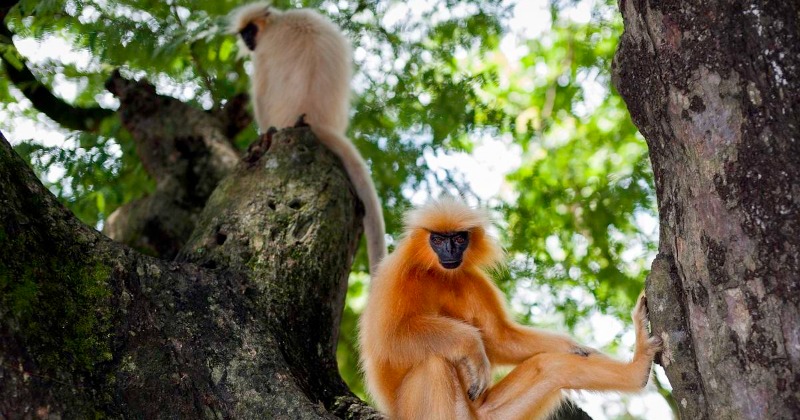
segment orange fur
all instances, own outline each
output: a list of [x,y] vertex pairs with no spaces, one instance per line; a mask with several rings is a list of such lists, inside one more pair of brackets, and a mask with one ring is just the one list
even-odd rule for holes
[[348,40],[335,25],[320,14],[310,9],[301,9],[282,11],[270,7],[268,2],[257,2],[240,7],[232,13],[230,31],[236,33],[252,22],[259,28],[255,37],[255,50],[251,53],[253,58],[252,93],[256,121],[263,133],[271,127],[280,129],[293,126],[301,115],[305,115],[305,121],[320,140],[340,158],[365,208],[364,226],[371,273],[386,253],[384,221],[381,204],[365,162],[345,133],[349,122],[350,82],[352,71],[352,52]]
[[[369,391],[382,410],[395,419],[505,419],[546,417],[561,402],[561,389],[636,391],[646,384],[653,357],[660,345],[657,339],[649,338],[646,329],[646,309],[641,298],[634,312],[637,342],[633,360],[625,364],[579,345],[569,337],[515,324],[505,309],[503,295],[487,276],[486,269],[501,263],[503,254],[496,241],[487,232],[488,216],[456,200],[448,197],[406,214],[406,232],[395,250],[379,266],[371,281],[369,300],[360,320],[360,338],[362,362]],[[429,245],[429,231],[440,232],[469,231],[469,244],[462,263],[457,269],[444,269]],[[516,365],[515,369],[496,385],[491,385],[491,366]],[[477,390],[478,397],[472,402],[468,395],[470,389]]]

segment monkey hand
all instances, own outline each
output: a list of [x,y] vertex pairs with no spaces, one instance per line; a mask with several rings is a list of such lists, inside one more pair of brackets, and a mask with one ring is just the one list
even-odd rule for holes
[[477,344],[474,347],[474,349],[456,363],[456,367],[463,384],[467,387],[467,392],[469,399],[473,401],[483,394],[490,385],[491,377],[491,367],[482,342],[481,340],[477,340]]
[[641,388],[647,385],[651,371],[651,365],[655,356],[663,349],[663,342],[661,338],[656,336],[651,336],[648,332],[647,326],[649,322],[648,318],[647,299],[644,292],[639,297],[636,305],[632,313],[636,339],[635,349],[632,364],[639,365],[642,369],[641,373],[642,377]]
[[663,340],[659,337],[651,337],[647,329],[647,325],[649,324],[647,303],[647,299],[643,291],[637,300],[637,303],[632,313],[633,322],[635,330],[636,342],[636,346],[634,358],[639,357],[652,360],[655,355],[663,349]]

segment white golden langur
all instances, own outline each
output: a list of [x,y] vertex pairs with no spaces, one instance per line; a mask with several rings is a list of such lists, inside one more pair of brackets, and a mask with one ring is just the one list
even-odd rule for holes
[[350,44],[337,26],[313,10],[301,9],[283,11],[272,8],[268,2],[257,2],[233,10],[230,31],[238,33],[253,57],[252,93],[256,120],[263,133],[271,127],[282,128],[294,126],[301,115],[320,141],[340,158],[365,208],[364,227],[371,273],[386,253],[384,238],[384,221],[380,202],[365,163],[358,151],[345,134],[349,121],[349,100],[352,69],[352,56]]
[[[578,344],[571,337],[519,325],[505,311],[502,294],[489,278],[486,269],[499,264],[503,255],[497,243],[487,232],[488,220],[485,214],[453,199],[443,199],[406,214],[406,233],[393,253],[383,260],[372,277],[367,305],[360,320],[360,339],[362,362],[369,391],[383,411],[394,419],[543,419],[561,404],[563,388],[602,391],[638,391],[647,383],[654,355],[660,348],[660,339],[648,337],[645,298],[640,298],[633,313],[636,341],[632,362],[620,362]],[[491,368],[500,365],[517,366],[503,379],[492,386]]]

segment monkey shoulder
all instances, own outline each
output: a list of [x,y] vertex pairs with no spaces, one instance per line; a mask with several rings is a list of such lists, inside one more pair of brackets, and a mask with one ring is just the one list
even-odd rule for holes
[[412,278],[389,282],[382,282],[371,287],[366,310],[370,313],[374,312],[379,313],[391,313],[392,317],[384,317],[383,320],[395,324],[399,318],[403,318],[413,314],[423,312],[425,308],[430,306],[430,302],[435,300],[430,290],[426,290],[425,284]]
[[294,9],[284,13],[281,23],[291,28],[296,31],[312,35],[317,35],[328,38],[345,39],[338,27],[326,17],[315,10],[309,9]]
[[473,297],[483,297],[487,295],[495,296],[502,293],[499,288],[492,279],[482,272],[472,272],[466,275],[465,276],[464,286],[465,290],[464,293]]

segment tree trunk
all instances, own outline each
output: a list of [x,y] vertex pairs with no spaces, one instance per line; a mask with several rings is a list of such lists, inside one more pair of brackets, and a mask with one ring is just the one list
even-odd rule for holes
[[77,221],[40,183],[0,135],[0,356],[0,418],[22,418],[55,416],[68,418],[121,417],[144,418],[377,418],[378,414],[352,395],[337,374],[334,351],[349,267],[361,230],[361,207],[337,158],[319,144],[307,128],[279,131],[265,155],[240,163],[213,193],[182,255],[185,262],[169,262],[145,256],[112,241]]
[[746,419],[795,418],[800,411],[800,182],[800,6],[795,1],[674,1],[620,0],[625,29],[615,60],[615,82],[650,149],[660,216],[659,252],[646,285],[654,333],[662,337],[667,345],[661,357],[684,419]]
[[175,257],[194,230],[197,219],[218,182],[232,171],[239,159],[239,154],[230,143],[233,137],[252,120],[245,111],[246,96],[234,97],[220,113],[210,113],[190,106],[176,99],[157,94],[154,86],[143,80],[137,82],[124,79],[115,71],[105,85],[120,100],[119,117],[135,142],[137,153],[146,171],[156,182],[156,190],[147,196],[121,206],[108,217],[104,226],[104,233],[111,238],[152,256],[170,260]]

